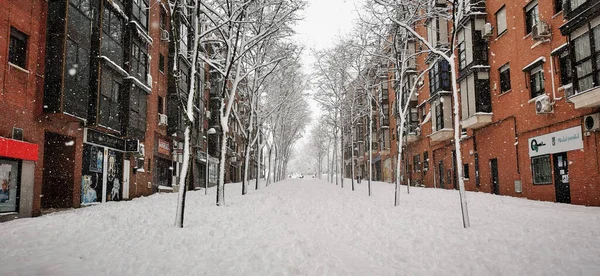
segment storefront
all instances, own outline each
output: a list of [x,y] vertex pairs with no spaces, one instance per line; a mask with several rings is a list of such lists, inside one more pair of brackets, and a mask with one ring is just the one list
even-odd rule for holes
[[38,145],[16,140],[0,137],[0,214],[14,214],[19,217],[30,217],[32,214],[32,209],[35,161],[38,161]]
[[129,176],[123,173],[129,174],[130,170],[124,166],[129,166],[129,162],[124,162],[124,156],[126,152],[131,152],[138,153],[143,146],[136,140],[127,140],[91,129],[87,128],[84,131],[84,138],[82,168],[81,199],[81,204],[86,205],[95,204],[110,201],[120,201],[123,197],[123,183],[128,183]]
[[534,187],[538,185],[554,185],[556,196],[556,202],[567,203],[571,203],[571,190],[569,176],[569,164],[568,151],[580,150],[584,148],[581,125],[574,127],[554,132],[544,135],[528,138],[529,154],[531,161],[531,168]]

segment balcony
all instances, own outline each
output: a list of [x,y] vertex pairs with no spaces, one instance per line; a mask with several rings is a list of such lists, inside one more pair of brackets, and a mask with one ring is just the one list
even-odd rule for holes
[[432,143],[436,143],[449,140],[453,138],[454,132],[453,134],[453,129],[446,128],[434,132],[428,136],[431,140]]
[[417,133],[408,133],[406,136],[406,144],[410,144],[413,143],[417,141],[419,136]]
[[600,86],[597,86],[583,92],[577,93],[569,97],[568,96],[568,100],[574,104],[575,109],[588,108],[596,107],[600,106]]
[[481,128],[488,125],[492,123],[492,113],[475,113],[470,117],[462,121],[461,122],[462,127],[468,129],[476,129]]

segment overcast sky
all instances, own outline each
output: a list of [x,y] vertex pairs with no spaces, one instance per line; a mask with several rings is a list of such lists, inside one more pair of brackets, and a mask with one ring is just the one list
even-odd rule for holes
[[[313,60],[311,52],[315,49],[319,50],[332,46],[336,38],[348,33],[352,30],[353,23],[356,19],[356,10],[355,6],[359,6],[360,0],[308,0],[308,8],[301,13],[304,19],[295,26],[296,33],[296,40],[305,47],[302,59],[304,65],[305,73],[310,75],[310,70]],[[313,113],[317,113],[318,109],[313,102]],[[318,114],[313,114],[314,119]]]
[[[313,60],[311,52],[314,49],[320,50],[332,46],[337,37],[348,33],[352,30],[354,22],[357,18],[355,9],[360,7],[360,0],[308,0],[309,7],[301,13],[305,19],[301,21],[295,26],[296,36],[296,40],[305,47],[302,59],[305,73],[310,75],[311,64]],[[305,151],[302,150],[308,141],[309,132],[311,128],[316,122],[314,121],[306,128],[304,137],[295,144],[296,153]],[[303,157],[294,154],[288,168],[290,173],[296,170],[304,170],[303,166],[301,166]],[[314,120],[319,117],[319,107],[312,99],[310,102]]]

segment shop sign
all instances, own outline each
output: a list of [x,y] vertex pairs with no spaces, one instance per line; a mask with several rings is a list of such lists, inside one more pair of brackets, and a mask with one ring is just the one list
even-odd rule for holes
[[170,143],[167,141],[162,139],[158,139],[158,153],[166,155],[170,155],[171,150],[170,147]]
[[0,156],[18,159],[34,161],[38,161],[38,145],[26,142],[11,139],[0,137]]
[[532,157],[543,155],[582,149],[583,147],[582,131],[581,126],[575,127],[555,132],[544,135],[533,137],[528,140],[529,156]]
[[86,128],[84,131],[84,143],[89,143],[107,147],[121,151],[125,151],[125,140],[118,137],[100,132],[92,129]]

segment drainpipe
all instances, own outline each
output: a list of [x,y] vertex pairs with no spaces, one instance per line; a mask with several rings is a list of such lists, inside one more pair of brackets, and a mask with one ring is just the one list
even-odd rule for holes
[[551,54],[550,57],[550,67],[551,81],[553,98],[552,99],[552,105],[554,105],[556,101],[562,99],[562,97],[557,99],[556,96],[556,92],[554,76],[554,69],[553,58]]

